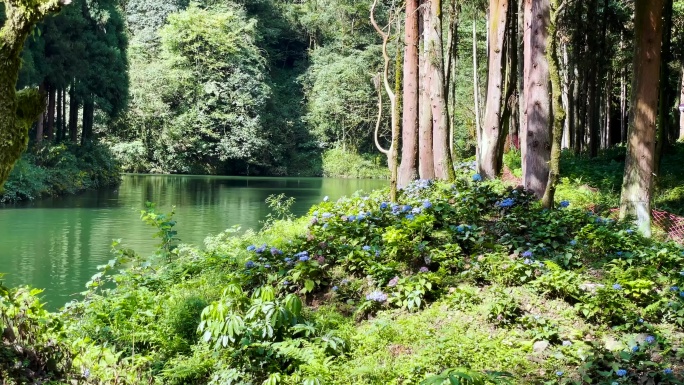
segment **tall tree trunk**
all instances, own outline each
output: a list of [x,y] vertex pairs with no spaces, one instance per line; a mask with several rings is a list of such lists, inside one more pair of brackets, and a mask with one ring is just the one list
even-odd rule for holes
[[572,88],[572,82],[571,67],[567,48],[567,44],[562,44],[561,50],[563,54],[562,67],[561,74],[562,72],[562,102],[563,108],[566,112],[564,122],[561,149],[570,148],[571,144],[570,142],[571,138],[572,110],[571,92]]
[[66,88],[65,86],[62,90],[62,136],[59,140],[64,141],[66,138],[67,132],[67,128],[66,119],[67,121],[66,108],[67,101],[66,94]]
[[671,58],[672,19],[673,9],[673,0],[665,0],[663,19],[663,34],[661,58],[659,104],[658,127],[655,155],[654,170],[656,176],[660,175],[660,166],[663,153],[667,150],[669,143],[669,136],[670,110],[671,106],[670,99],[670,94],[667,86],[669,78],[669,65]]
[[[42,142],[44,134],[44,115],[46,114],[42,110],[38,117],[38,120],[36,124],[36,131],[35,140],[38,145]],[[39,94],[42,95],[42,99],[43,99],[42,103],[44,103],[45,88],[45,84],[41,83],[39,87]]]
[[432,111],[434,171],[436,179],[451,180],[455,178],[455,174],[449,148],[449,122],[445,83],[444,56],[442,42],[442,5],[441,0],[430,0],[429,6],[430,18],[431,23],[426,25],[425,43],[427,47],[427,57],[426,61],[430,67],[429,78],[430,82],[429,86],[430,100]]
[[418,177],[418,143],[419,79],[419,36],[418,19],[419,13],[418,0],[406,0],[405,30],[404,40],[405,46],[403,79],[403,116],[402,139],[402,155],[398,178],[398,187],[403,188]]
[[475,125],[477,146],[476,147],[476,158],[479,162],[481,156],[479,143],[481,142],[482,132],[480,120],[479,86],[478,73],[477,46],[477,39],[476,18],[473,14],[472,37],[472,46],[473,68],[473,91],[474,109]]
[[532,30],[533,12],[533,2],[538,0],[521,0],[523,3],[523,14],[524,18],[523,27],[523,55],[522,59],[523,65],[523,95],[524,111],[522,115],[522,123],[520,129],[520,138],[521,160],[522,172],[523,176],[527,174],[528,141],[529,127],[529,123],[531,111],[529,108],[531,96],[530,93],[532,85],[530,77],[533,63],[531,61],[532,46],[532,41],[534,34]]
[[632,91],[631,116],[629,124],[629,137],[622,190],[620,212],[620,218],[636,217],[638,229],[646,237],[651,237],[651,204],[653,180],[658,93],[658,85],[661,60],[662,22],[663,0],[635,0],[635,45],[633,82]]
[[62,96],[62,89],[58,89],[56,92],[56,111],[57,115],[56,120],[56,140],[57,142],[61,141],[63,135],[62,126],[62,122],[63,118],[62,113],[62,105],[63,101]]
[[548,29],[547,50],[547,57],[549,72],[551,83],[553,116],[552,125],[552,145],[550,159],[548,181],[542,200],[543,207],[551,209],[554,204],[555,193],[557,184],[560,178],[560,167],[561,145],[563,130],[563,121],[565,117],[565,112],[562,105],[562,90],[559,67],[559,61],[557,49],[557,28],[558,16],[562,12],[566,5],[565,1],[559,6],[559,0],[552,0],[553,4],[550,13],[550,20]]
[[508,15],[509,7],[508,0],[490,0],[489,35],[490,36],[487,91],[485,117],[481,136],[478,165],[478,170],[482,177],[489,179],[495,179],[501,170],[499,150],[503,148],[501,143],[504,139],[502,127],[502,107],[504,95],[503,84],[506,73],[506,41],[508,29]]
[[398,96],[402,74],[401,71],[401,55],[397,53],[395,68],[395,75],[394,90],[389,82],[389,66],[391,62],[388,52],[388,44],[392,31],[392,17],[390,17],[386,32],[378,26],[374,16],[374,11],[378,0],[374,0],[373,4],[370,10],[370,20],[374,28],[382,38],[383,42],[382,47],[382,52],[384,63],[382,79],[385,90],[390,100],[391,112],[391,124],[392,138],[390,148],[386,151],[379,145],[378,138],[378,126],[379,128],[382,112],[382,99],[379,100],[379,114],[376,126],[375,137],[376,144],[379,150],[387,155],[391,175],[390,186],[391,201],[396,203],[397,199],[398,165],[398,151],[400,131],[399,117],[400,119]]
[[[679,98],[680,108],[684,103],[684,61],[680,64],[681,70],[680,96]],[[684,111],[680,110],[679,121],[679,141],[684,141]]]
[[70,141],[73,143],[77,143],[78,139],[77,137],[78,133],[78,117],[80,106],[80,101],[76,94],[75,85],[75,81],[73,81],[70,90],[70,97],[69,120],[69,131]]
[[527,116],[526,153],[523,162],[525,166],[523,177],[523,184],[526,189],[533,191],[538,198],[542,198],[546,189],[548,181],[551,146],[551,111],[549,69],[545,51],[547,41],[550,12],[549,0],[526,0],[526,6],[531,8],[530,15],[530,40],[525,42],[525,64],[529,71],[529,80],[526,88]]
[[47,123],[45,133],[46,139],[50,141],[54,140],[54,134],[55,112],[55,104],[56,90],[53,85],[48,85],[48,96],[47,119]]
[[83,105],[83,124],[82,131],[81,144],[84,144],[92,140],[93,133],[94,111],[94,102],[91,95],[88,95],[85,99]]
[[524,91],[525,82],[524,59],[524,44],[526,33],[524,0],[518,0],[517,23],[517,34],[515,47],[517,47],[517,79],[518,83],[517,87],[517,106],[518,110],[517,117],[517,124],[515,128],[515,136],[512,131],[511,138],[514,146],[519,150],[521,149],[521,143],[520,139],[526,130],[523,128],[526,122],[525,115],[526,105]]
[[[420,93],[419,114],[419,175],[421,179],[431,180],[435,178],[435,174],[433,148],[433,126],[432,110],[430,102],[430,90],[429,83],[431,67],[428,61],[427,44],[424,40],[422,49],[420,53],[420,76],[419,89]],[[422,19],[421,30],[421,34],[426,38],[427,31],[431,22],[430,17],[430,12],[426,8],[430,6],[428,1],[423,1],[421,8]]]
[[456,102],[456,83],[455,79],[458,56],[459,33],[458,32],[460,20],[460,3],[456,0],[449,0],[449,13],[448,40],[446,56],[446,67],[447,72],[445,84],[448,90],[447,99],[449,103],[450,118],[449,127],[449,144],[452,161],[455,161],[454,140],[454,132],[456,124],[455,120]]
[[[627,140],[627,95],[626,69],[622,67],[621,71],[620,80],[621,84],[620,89],[620,109],[621,139],[621,143],[625,143]],[[624,50],[624,34],[625,33],[621,32],[620,39],[620,50]]]

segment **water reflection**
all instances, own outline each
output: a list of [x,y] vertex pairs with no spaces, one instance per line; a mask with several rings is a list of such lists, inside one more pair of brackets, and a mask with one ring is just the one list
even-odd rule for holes
[[142,253],[152,253],[155,242],[150,239],[154,231],[139,221],[139,213],[147,200],[155,202],[160,211],[168,211],[175,204],[178,222],[177,230],[183,242],[201,245],[207,234],[215,234],[237,224],[247,228],[258,228],[269,211],[264,202],[269,195],[283,193],[297,199],[292,211],[301,215],[313,204],[328,196],[333,199],[361,190],[369,191],[386,185],[387,181],[307,178],[270,178],[126,175],[119,187],[90,192],[77,196],[43,200],[22,205],[6,206],[0,209],[0,272],[6,273],[4,281],[11,285],[27,284],[48,289],[45,295],[51,308],[57,308],[83,289],[85,284],[96,271],[96,266],[111,259],[110,248],[112,239],[122,239],[124,244]]

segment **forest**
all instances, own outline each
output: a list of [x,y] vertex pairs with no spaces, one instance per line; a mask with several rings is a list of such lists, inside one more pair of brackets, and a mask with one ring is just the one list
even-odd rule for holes
[[0,203],[107,188],[117,193],[122,173],[297,177],[385,178],[389,187],[334,199],[327,196],[296,216],[286,189],[265,199],[269,212],[255,229],[230,228],[195,245],[181,243],[183,218],[145,202],[139,218],[154,232],[155,252],[142,253],[115,239],[110,255],[75,298],[57,310],[48,309],[41,289],[0,284],[0,384],[242,384],[246,385],[401,384],[684,384],[684,171],[684,2],[677,0],[300,0],[189,1],[131,0],[0,0]]

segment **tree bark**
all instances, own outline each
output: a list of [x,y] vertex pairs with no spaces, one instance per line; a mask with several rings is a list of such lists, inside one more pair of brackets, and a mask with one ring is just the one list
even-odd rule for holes
[[80,101],[76,94],[75,85],[75,81],[73,81],[70,88],[70,96],[69,119],[69,132],[70,140],[73,144],[78,142],[78,117],[80,106]]
[[426,62],[430,66],[429,77],[429,90],[432,112],[434,171],[436,179],[449,180],[455,179],[455,174],[449,148],[449,122],[445,83],[444,56],[442,42],[442,23],[441,0],[430,0],[429,6],[430,18],[431,23],[426,25],[426,37],[427,55]]
[[502,107],[504,95],[503,82],[506,72],[506,41],[508,29],[508,15],[509,7],[508,0],[490,0],[489,35],[490,36],[487,90],[485,116],[481,137],[478,165],[478,171],[483,178],[490,179],[496,178],[501,170],[499,151],[504,147],[500,144],[504,139],[502,127]]
[[[384,64],[382,77],[385,90],[390,100],[392,138],[390,147],[387,151],[381,147],[378,141],[378,130],[382,113],[382,100],[380,97],[379,106],[379,112],[378,121],[376,127],[375,139],[378,149],[388,157],[388,165],[390,169],[391,176],[390,181],[390,197],[392,202],[397,202],[398,162],[398,145],[400,133],[398,100],[397,100],[401,75],[401,56],[397,55],[395,66],[395,87],[393,89],[389,81],[389,66],[391,62],[388,52],[388,43],[391,36],[392,19],[391,14],[387,27],[387,32],[378,26],[374,16],[374,12],[378,0],[374,0],[370,12],[370,20],[374,28],[382,38],[383,42],[382,47],[382,52]],[[84,107],[84,117],[85,115],[85,105]]]
[[[36,131],[35,140],[38,145],[42,142],[44,134],[44,111],[41,111],[38,117],[38,119],[36,125]],[[39,92],[40,96],[45,94],[45,87],[44,83],[41,83],[39,87]]]
[[[681,69],[680,95],[679,100],[680,106],[684,104],[684,61],[682,61],[681,65],[680,63]],[[684,141],[684,111],[681,111],[679,117],[679,136],[678,141]]]
[[55,103],[56,91],[53,85],[49,85],[48,90],[48,96],[47,119],[47,123],[45,133],[46,139],[50,141],[54,140],[54,134],[55,112]]
[[63,118],[62,113],[62,105],[63,101],[62,96],[62,89],[58,89],[56,95],[56,115],[57,113],[56,120],[56,140],[57,142],[61,141],[63,135],[62,126],[62,122]]
[[[432,67],[429,65],[427,44],[424,39],[423,48],[420,55],[420,83],[419,88],[420,94],[419,117],[419,175],[421,179],[431,180],[435,178],[433,147],[433,127],[432,110],[430,102],[430,93],[429,80],[431,76],[430,72]],[[421,7],[422,19],[422,28],[421,32],[424,38],[431,22],[430,17],[430,12],[425,8],[429,7],[429,2],[424,1]]]
[[83,105],[83,118],[82,116],[83,123],[81,140],[81,144],[84,144],[92,140],[93,134],[94,112],[94,102],[91,96],[85,98]]
[[412,180],[418,179],[418,139],[419,81],[419,55],[418,51],[419,39],[418,17],[419,15],[418,0],[407,0],[406,5],[404,40],[405,44],[403,80],[403,115],[402,138],[402,155],[398,178],[398,188],[406,187]]
[[669,136],[670,110],[671,106],[667,84],[669,77],[669,65],[671,58],[672,19],[673,9],[673,0],[665,0],[663,20],[663,36],[661,54],[662,64],[661,62],[660,77],[659,103],[658,128],[655,153],[654,172],[656,176],[660,174],[660,167],[662,156],[669,146]]
[[627,152],[621,199],[620,218],[635,217],[639,231],[646,237],[651,237],[651,204],[653,180],[658,93],[658,85],[661,60],[662,22],[663,0],[635,0],[635,47],[632,98],[629,127]]
[[25,40],[35,25],[48,13],[58,10],[65,0],[34,0],[30,2],[14,0],[4,1],[6,19],[0,27],[0,190],[8,178],[12,168],[28,145],[28,132],[30,127],[40,114],[44,108],[41,95],[36,89],[24,90],[20,92],[16,92],[16,85],[21,64],[21,54]]
[[525,42],[525,63],[529,76],[526,89],[527,115],[526,152],[523,161],[524,167],[523,184],[526,189],[533,191],[538,198],[542,198],[548,182],[551,145],[551,106],[548,62],[546,58],[546,49],[549,21],[549,0],[526,0],[526,7],[530,8],[529,16],[531,16],[529,40]]

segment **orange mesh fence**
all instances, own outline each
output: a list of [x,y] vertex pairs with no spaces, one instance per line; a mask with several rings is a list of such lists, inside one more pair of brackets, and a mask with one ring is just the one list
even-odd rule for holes
[[676,241],[680,242],[684,241],[684,217],[677,216],[673,214],[664,211],[652,210],[652,219],[655,224],[666,232],[670,238]]
[[[684,218],[664,211],[652,210],[652,221],[654,225],[666,232],[669,238],[680,243],[684,242]],[[620,208],[610,209],[612,214],[617,215],[619,212]]]

